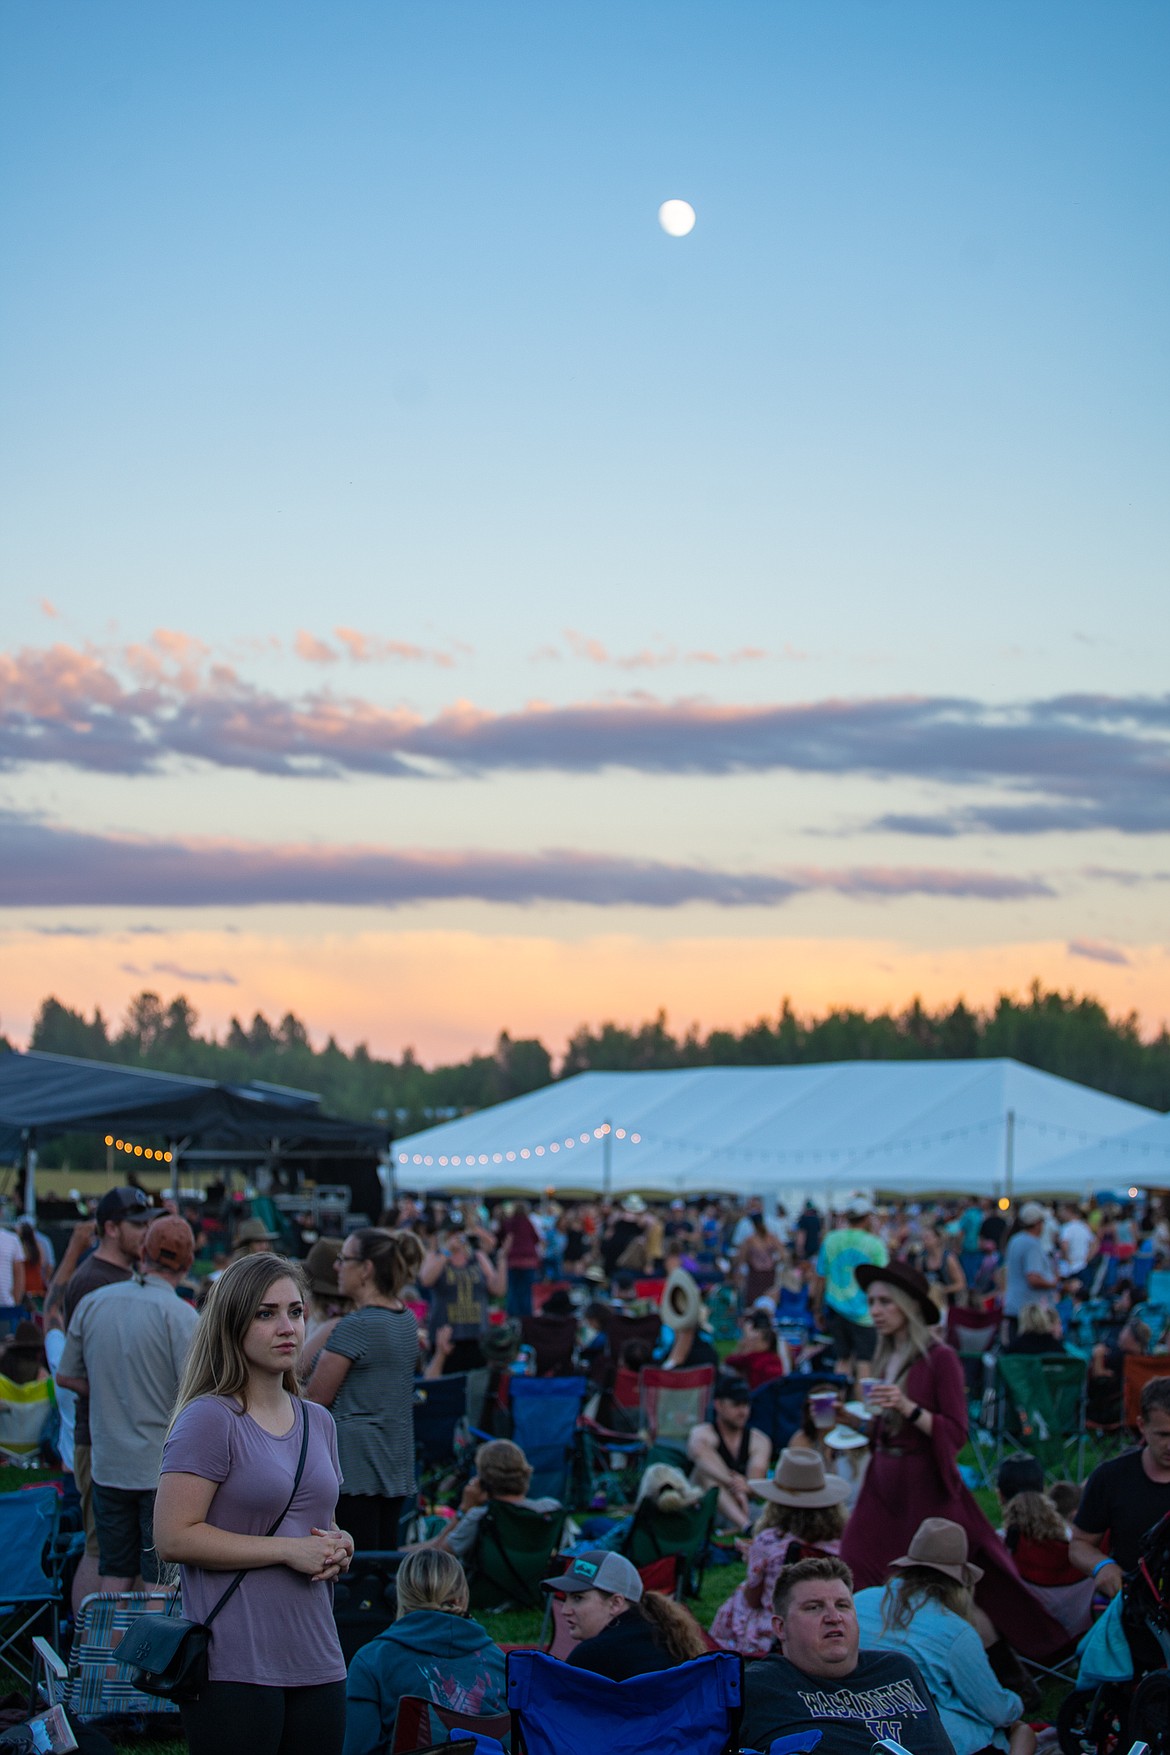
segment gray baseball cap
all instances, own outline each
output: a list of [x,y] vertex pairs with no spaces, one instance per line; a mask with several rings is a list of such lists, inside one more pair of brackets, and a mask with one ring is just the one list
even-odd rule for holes
[[562,1594],[578,1594],[593,1588],[609,1593],[619,1593],[631,1602],[638,1602],[643,1596],[643,1583],[637,1570],[629,1560],[616,1552],[605,1550],[591,1550],[576,1556],[570,1568],[560,1576],[543,1580],[543,1588]]

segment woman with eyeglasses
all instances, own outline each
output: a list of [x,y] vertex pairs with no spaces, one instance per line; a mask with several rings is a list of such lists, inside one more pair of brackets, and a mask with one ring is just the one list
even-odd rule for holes
[[307,1390],[310,1400],[330,1409],[336,1423],[343,1482],[337,1520],[352,1534],[358,1551],[392,1550],[397,1546],[399,1519],[405,1499],[414,1493],[413,1392],[419,1352],[417,1321],[401,1297],[422,1263],[422,1248],[414,1234],[369,1227],[347,1235],[336,1262],[339,1291],[353,1302],[353,1310],[337,1322],[313,1371]]

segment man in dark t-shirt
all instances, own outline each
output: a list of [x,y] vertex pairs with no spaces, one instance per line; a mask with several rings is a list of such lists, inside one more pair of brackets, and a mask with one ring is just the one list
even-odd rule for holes
[[744,1713],[739,1736],[742,1745],[765,1751],[776,1738],[819,1730],[834,1755],[870,1755],[875,1741],[891,1737],[912,1755],[955,1755],[917,1666],[900,1651],[859,1651],[859,1630],[853,1602],[851,1572],[838,1558],[804,1560],[782,1571],[776,1586],[772,1627],[784,1653],[748,1663],[744,1680]]
[[1095,1578],[1099,1591],[1111,1598],[1121,1589],[1123,1573],[1136,1565],[1143,1535],[1170,1512],[1170,1376],[1151,1379],[1143,1387],[1138,1429],[1145,1446],[1100,1464],[1087,1480],[1074,1522],[1069,1548],[1069,1561],[1083,1572]]

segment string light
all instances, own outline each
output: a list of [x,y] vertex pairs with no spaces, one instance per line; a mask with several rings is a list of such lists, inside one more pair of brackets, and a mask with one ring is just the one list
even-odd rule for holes
[[165,1151],[139,1145],[108,1134],[104,1137],[104,1142],[107,1147],[131,1156],[141,1157],[147,1160],[169,1163],[173,1162],[173,1153],[169,1150]]
[[517,1147],[485,1153],[449,1154],[431,1155],[401,1151],[397,1155],[397,1162],[404,1166],[410,1164],[426,1167],[436,1164],[443,1168],[467,1168],[492,1164],[523,1162],[594,1143],[612,1134],[615,1138],[635,1145],[642,1143],[642,1134],[622,1128],[615,1128],[606,1121],[589,1131],[536,1145]]
[[[594,1143],[608,1135],[631,1144],[649,1143],[662,1149],[691,1152],[706,1156],[764,1163],[839,1162],[850,1164],[894,1152],[928,1151],[955,1141],[1002,1130],[1006,1119],[1002,1114],[928,1135],[834,1148],[743,1147],[732,1144],[718,1144],[656,1133],[646,1135],[604,1123],[587,1132],[539,1145],[522,1147],[491,1154],[443,1154],[435,1160],[418,1153],[398,1152],[397,1161],[400,1165],[424,1165],[437,1161],[438,1166],[456,1168],[538,1158]],[[1147,1155],[1151,1150],[1170,1155],[1170,1147],[1129,1141],[1124,1136],[1091,1134],[1017,1113],[1015,1117],[1016,1132],[1032,1128],[1037,1134],[1125,1151],[1141,1149]]]

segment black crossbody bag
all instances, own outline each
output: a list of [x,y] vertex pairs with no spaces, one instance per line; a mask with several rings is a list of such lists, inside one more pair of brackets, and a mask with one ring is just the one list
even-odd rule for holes
[[[175,1702],[193,1701],[208,1678],[208,1653],[214,1621],[251,1569],[239,1570],[203,1622],[195,1622],[171,1613],[141,1615],[131,1623],[117,1649],[114,1661],[131,1669],[133,1685],[142,1692]],[[265,1535],[274,1535],[290,1509],[301,1480],[306,1460],[309,1431],[307,1410],[302,1403],[303,1430],[294,1483],[285,1507]]]

